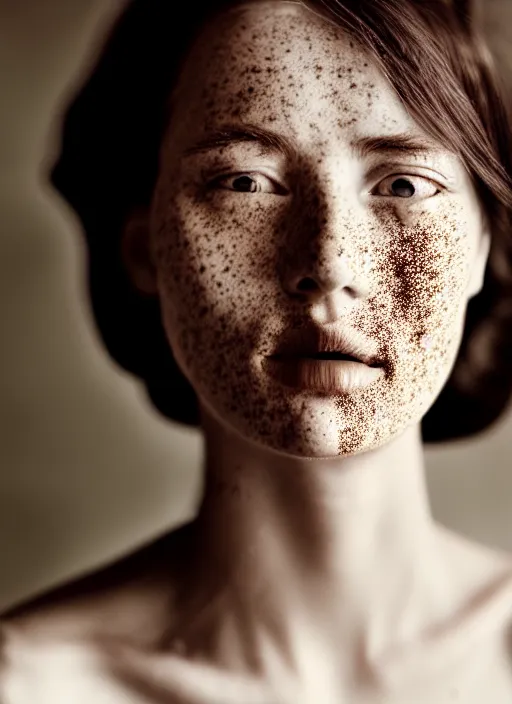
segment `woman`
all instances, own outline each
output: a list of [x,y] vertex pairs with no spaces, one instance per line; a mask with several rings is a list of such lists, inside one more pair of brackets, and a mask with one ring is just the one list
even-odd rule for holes
[[133,3],[120,21],[94,74],[69,111],[53,181],[81,216],[89,243],[91,291],[96,318],[112,356],[145,381],[154,404],[171,419],[201,426],[205,441],[205,491],[195,520],[110,566],[4,614],[3,701],[7,704],[31,702],[372,703],[511,702],[512,664],[508,644],[512,612],[512,557],[460,537],[432,520],[425,487],[422,443],[468,436],[489,426],[506,409],[512,382],[508,363],[512,345],[506,317],[512,289],[510,246],[511,197],[510,126],[490,58],[465,13],[447,3],[393,0],[231,1],[175,9],[161,1]]

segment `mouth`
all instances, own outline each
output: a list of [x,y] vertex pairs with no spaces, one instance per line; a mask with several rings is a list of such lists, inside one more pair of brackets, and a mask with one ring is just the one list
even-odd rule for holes
[[[366,364],[360,359],[352,355],[338,352],[328,351],[330,352],[322,352],[311,354],[278,355],[272,356],[272,359],[280,360],[293,359],[310,359],[330,361],[344,361],[353,362],[361,364]],[[369,363],[365,365],[371,368],[376,368],[382,365],[378,363]]]
[[290,365],[295,365],[302,362],[307,363],[308,367],[320,373],[330,374],[353,371],[359,373],[366,369],[382,367],[382,358],[378,358],[380,350],[360,333],[352,328],[336,329],[309,325],[305,327],[287,329],[281,336],[279,344],[270,358],[275,361]]
[[382,376],[383,370],[382,365],[377,363],[373,364],[371,360],[363,361],[357,357],[346,353],[336,352],[317,352],[306,351],[274,355],[267,358],[266,370],[269,375],[286,387],[290,387],[300,391],[305,391],[330,395],[341,395],[354,392],[375,383]]

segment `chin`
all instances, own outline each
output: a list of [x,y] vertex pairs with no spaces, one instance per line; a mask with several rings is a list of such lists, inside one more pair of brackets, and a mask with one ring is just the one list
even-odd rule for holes
[[[299,459],[333,459],[344,456],[351,456],[375,450],[391,441],[405,429],[406,423],[393,427],[390,421],[366,405],[367,413],[361,413],[361,403],[346,401],[342,406],[336,397],[296,397],[278,410],[271,403],[268,409],[257,414],[241,413],[209,404],[208,410],[227,431],[252,444],[261,450],[265,449],[278,454]],[[247,409],[254,404],[247,403]]]

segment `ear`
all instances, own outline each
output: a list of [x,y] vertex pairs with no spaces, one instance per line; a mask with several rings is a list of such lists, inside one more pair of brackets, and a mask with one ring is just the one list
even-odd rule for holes
[[478,294],[482,290],[485,272],[491,245],[491,236],[487,225],[485,225],[480,236],[480,240],[477,253],[476,253],[471,274],[471,277],[467,287],[468,300]]
[[133,286],[142,294],[149,296],[154,296],[158,294],[156,270],[153,264],[151,256],[150,241],[149,213],[148,209],[139,208],[131,212],[126,221],[123,230],[121,244],[121,252],[122,260]]

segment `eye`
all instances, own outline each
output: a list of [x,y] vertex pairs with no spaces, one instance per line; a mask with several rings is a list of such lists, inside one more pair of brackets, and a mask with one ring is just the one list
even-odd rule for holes
[[420,199],[432,197],[441,192],[442,188],[437,184],[428,178],[420,176],[412,176],[392,175],[382,180],[377,186],[376,191],[376,195],[409,199],[415,197]]
[[239,173],[226,176],[219,177],[212,182],[211,187],[215,187],[242,193],[268,193],[285,194],[284,190],[268,177],[260,173]]

